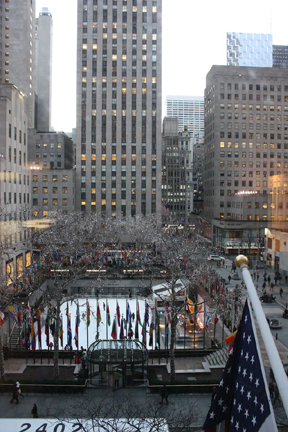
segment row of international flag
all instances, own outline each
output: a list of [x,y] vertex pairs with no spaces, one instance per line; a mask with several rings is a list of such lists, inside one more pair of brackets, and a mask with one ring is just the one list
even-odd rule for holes
[[[36,350],[36,343],[38,340],[38,349],[42,349],[42,335],[43,327],[46,337],[46,343],[47,347],[51,347],[55,338],[57,326],[61,348],[64,348],[63,334],[64,336],[64,326],[66,323],[67,338],[67,345],[71,350],[73,338],[71,323],[71,315],[69,311],[69,304],[68,302],[65,310],[66,320],[63,324],[63,315],[60,314],[58,326],[56,324],[55,311],[50,307],[44,307],[39,306],[35,309],[31,310],[29,303],[24,309],[19,305],[16,313],[11,305],[8,306],[8,316],[13,319],[21,329],[21,340],[23,349],[29,349]],[[106,299],[104,310],[106,314],[106,338],[118,339],[134,338],[139,340],[142,335],[142,341],[146,346],[147,342],[147,332],[149,335],[149,346],[153,347],[153,337],[155,333],[155,345],[160,346],[160,325],[159,313],[156,308],[151,309],[146,299],[143,320],[141,320],[139,304],[138,299],[136,302],[136,314],[131,312],[129,301],[126,301],[126,310],[121,316],[120,306],[118,300],[116,302],[116,309],[113,321],[111,320],[110,309],[108,301]],[[88,299],[86,302],[86,313],[80,314],[79,302],[76,303],[76,310],[74,342],[77,350],[79,347],[79,327],[81,322],[81,318],[86,321],[87,331],[91,323],[91,315],[96,318],[97,326],[97,330],[96,339],[100,338],[98,330],[102,321],[101,312],[99,301],[97,301],[96,314],[91,311]],[[202,303],[195,303],[187,297],[186,308],[191,321],[197,322],[198,314],[202,309]],[[169,326],[172,321],[170,308],[168,303],[165,304],[165,321]],[[204,313],[205,321],[204,325],[208,326],[210,317],[206,310],[206,304],[204,304]],[[3,322],[4,314],[0,311],[0,326]],[[112,323],[111,333],[110,329]]]
[[[51,346],[56,334],[56,327],[55,311],[47,307],[45,309],[40,306],[32,310],[28,302],[27,307],[23,308],[19,305],[16,313],[10,304],[8,308],[8,316],[13,319],[21,330],[21,341],[23,349],[29,349],[36,350],[36,343],[38,340],[38,349],[42,349],[42,337],[43,327],[46,337],[46,343],[47,347]],[[139,303],[137,300],[135,327],[133,323],[134,314],[132,314],[129,302],[127,302],[125,319],[121,313],[118,301],[116,303],[116,311],[113,321],[111,319],[109,303],[106,300],[106,323],[107,327],[111,327],[112,321],[111,338],[116,339],[132,338],[139,339],[139,325],[142,329],[141,332],[144,345],[146,342],[146,328],[149,327],[149,345],[153,346],[153,331],[159,324],[159,318],[156,311],[156,325],[153,320],[152,318],[149,326],[149,312],[150,308],[146,300],[143,322],[141,322]],[[67,323],[67,346],[72,349],[72,340],[71,315],[69,311],[69,304],[67,301],[66,311]],[[81,321],[79,304],[77,301],[76,308],[75,331],[74,341],[77,349],[79,347],[79,328]],[[63,336],[64,332],[63,315],[61,314],[59,318],[59,337],[62,349],[64,345]],[[94,315],[90,307],[89,300],[86,303],[86,315],[82,314],[86,319],[87,330],[91,323],[91,315]],[[97,302],[96,318],[98,330],[102,320],[99,302]],[[0,325],[2,325],[4,320],[4,313],[0,312]],[[170,313],[167,305],[167,310],[169,323],[171,323]]]

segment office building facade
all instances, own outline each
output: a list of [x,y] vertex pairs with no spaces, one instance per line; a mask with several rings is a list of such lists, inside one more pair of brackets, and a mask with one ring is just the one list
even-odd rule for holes
[[94,0],[78,0],[77,76],[77,127],[76,150],[76,205],[78,210],[95,212],[108,216],[124,216],[153,213],[161,214],[161,100],[162,4],[161,0],[136,1]]
[[34,217],[44,217],[48,216],[49,212],[60,211],[67,213],[75,211],[75,180],[74,157],[74,145],[71,139],[63,132],[40,132],[30,129],[29,132],[29,166],[31,173],[32,199],[32,207]]
[[[1,283],[9,287],[20,279],[24,270],[24,266],[28,267],[31,263],[31,252],[27,247],[26,242],[30,235],[29,228],[25,228],[25,222],[30,216],[30,211],[31,197],[30,190],[31,184],[30,177],[30,173],[27,167],[28,145],[27,136],[28,138],[28,117],[26,111],[25,99],[23,95],[16,87],[11,84],[0,84],[0,170],[1,174],[0,183],[0,229],[1,259],[0,263],[1,275]],[[6,273],[6,281],[2,278]]]
[[176,118],[178,119],[178,133],[183,131],[186,126],[188,130],[192,139],[204,136],[204,97],[199,96],[195,97],[191,96],[167,96],[166,103],[166,116]]
[[176,220],[181,223],[186,221],[188,223],[190,213],[193,209],[193,199],[192,176],[190,142],[190,135],[187,128],[178,134],[178,122],[177,118],[171,118],[165,117],[163,123],[162,148],[162,204],[167,211],[167,215],[172,216]]
[[[260,68],[213,66],[206,77],[205,101],[205,142],[204,207],[206,220],[213,221],[213,241],[224,248],[229,239],[243,237],[243,231],[247,230],[246,237],[251,238],[261,237],[263,229],[271,223],[269,208],[273,199],[273,189],[269,187],[269,178],[281,174],[288,179],[288,82],[285,70],[276,68]],[[283,211],[280,215],[283,221]]]
[[264,67],[272,67],[273,63],[272,54],[272,34],[238,33],[228,32],[226,41],[227,45],[227,66],[232,66]]
[[273,67],[280,68],[288,68],[288,46],[277,45],[273,45]]
[[2,69],[1,80],[2,82],[14,84],[26,97],[25,102],[27,106],[25,109],[28,116],[28,127],[34,127],[35,119],[35,72],[34,68],[35,60],[35,38],[34,34],[35,24],[35,0],[23,0],[19,1],[3,2],[2,13]]
[[38,131],[50,131],[51,127],[51,104],[52,96],[51,98],[52,88],[52,52],[53,30],[53,21],[52,16],[48,9],[44,7],[36,20],[35,33],[35,43],[36,53],[35,58],[36,64],[35,68],[36,72],[36,121],[35,126]]

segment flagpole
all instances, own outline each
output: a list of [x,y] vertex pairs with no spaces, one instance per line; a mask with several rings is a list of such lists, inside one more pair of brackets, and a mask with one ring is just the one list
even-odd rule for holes
[[105,307],[106,311],[106,338],[108,341],[108,326],[107,311],[107,297],[106,300],[106,309]]
[[97,302],[96,315],[97,321],[96,336],[97,340],[99,337],[99,330],[98,315],[98,311],[99,303],[98,303],[99,301],[97,297]]
[[288,417],[288,380],[281,360],[266,318],[249,271],[248,266],[248,258],[243,255],[238,255],[235,261],[237,265],[240,269],[249,295],[259,328],[274,375],[286,414]]
[[89,343],[88,328],[88,315],[87,317],[88,313],[88,298],[86,301],[86,323],[87,339],[87,349],[88,351]]

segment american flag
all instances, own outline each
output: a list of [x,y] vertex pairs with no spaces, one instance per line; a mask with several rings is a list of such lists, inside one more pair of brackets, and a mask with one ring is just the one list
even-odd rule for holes
[[251,432],[272,432],[277,431],[273,410],[270,401],[270,397],[262,363],[260,359],[249,306],[247,300],[233,347],[230,352],[228,359],[223,375],[216,393],[213,399],[203,427],[204,432]]

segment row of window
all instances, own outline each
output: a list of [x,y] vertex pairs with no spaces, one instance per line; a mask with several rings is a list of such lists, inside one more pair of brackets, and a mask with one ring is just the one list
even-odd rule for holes
[[[288,122],[288,115],[284,115],[278,114],[275,118],[275,115],[270,113],[270,115],[266,114],[262,114],[262,118],[260,113],[255,114],[255,118],[253,113],[245,114],[247,113],[242,113],[242,115],[240,115],[236,111],[233,115],[231,112],[223,113],[225,112],[220,112],[220,118],[221,120],[226,118],[231,121],[234,117],[234,120],[252,120],[261,121],[265,122],[268,121],[272,122],[277,121],[277,123],[284,121],[284,122]],[[263,127],[264,127],[266,123],[263,123]],[[236,125],[239,123],[232,123]],[[271,123],[270,126],[271,128]]]
[[[8,171],[4,170],[4,182],[7,182],[12,183],[12,176],[14,180],[14,184],[17,184],[17,176],[18,178],[18,184],[22,184],[22,176],[23,176],[23,184],[26,185],[26,176],[27,178],[27,185],[29,185],[29,176],[24,174],[23,175],[20,173],[14,172],[9,171],[8,173],[6,172]],[[8,174],[8,176],[6,175]],[[8,179],[6,178],[8,177]]]
[[[67,206],[68,204],[68,200],[67,198],[63,198],[62,201],[58,200],[58,198],[53,198],[52,201],[52,205],[54,206],[58,206],[58,201],[60,205],[60,201],[62,204],[62,206]],[[48,198],[43,198],[42,203],[43,206],[47,206],[49,205]],[[33,206],[38,206],[38,198],[33,198]]]
[[[241,133],[237,131],[238,132],[226,131],[228,132],[221,131],[220,134],[220,139],[224,139],[225,137],[228,139],[232,139],[233,137],[236,139],[241,139],[239,138],[246,139],[251,139],[249,140],[256,139],[260,140],[262,139],[266,140],[268,139],[273,140],[277,139],[278,140],[288,140],[288,132],[283,134],[279,133],[276,134],[272,132],[270,135],[267,132],[259,133],[258,132],[254,134],[254,132],[243,132]],[[242,129],[246,129],[246,126]]]
[[[13,163],[17,164],[17,150],[15,147],[13,150]],[[22,152],[20,149],[18,152],[18,165],[22,166]],[[12,162],[12,150],[11,146],[9,146],[8,153],[8,161],[11,162]],[[24,166],[26,163],[26,154],[27,153],[23,152],[23,160]]]
[[[36,153],[36,159],[40,159],[42,155],[43,158],[47,158],[48,156],[48,154],[45,151],[43,154],[39,153]],[[52,158],[56,157],[55,156],[55,153],[53,152],[52,151],[49,155]],[[57,152],[57,156],[59,159],[62,155],[62,153],[61,152]]]
[[[248,84],[244,83],[240,85],[239,83],[235,83],[234,86],[234,90],[239,90],[241,86],[242,90],[246,90],[253,91],[253,90],[260,91],[260,90],[264,91],[268,91],[268,89],[272,92],[276,91],[279,92],[283,91],[288,92],[288,85],[278,85],[270,84],[272,85],[262,84]],[[232,90],[233,84],[231,83],[226,83],[226,89],[228,90]],[[225,83],[220,83],[220,89],[223,90],[225,89]]]
[[288,102],[288,95],[282,95],[284,96],[278,95],[279,96],[270,95],[268,96],[267,94],[263,95],[259,94],[253,95],[255,94],[241,94],[243,95],[235,94],[234,95],[230,94],[225,95],[224,93],[220,93],[220,100],[226,100],[224,99],[231,100],[239,100],[241,99],[242,101],[247,100],[252,101],[254,100],[259,101],[263,100],[265,102],[269,100],[272,102],[276,101],[278,102],[285,101],[283,102]]
[[[234,202],[228,201],[226,204],[227,208],[243,208],[242,202]],[[270,206],[272,209],[276,209],[277,207],[281,210],[284,209],[284,206],[285,204],[285,208],[288,209],[288,202],[284,203],[283,202],[279,202],[277,206],[275,203],[271,203]],[[260,208],[260,203],[258,202],[253,203],[251,202],[247,202],[246,204],[246,208],[249,209],[253,208],[258,209]],[[265,202],[261,204],[263,209],[267,209],[268,208],[268,204],[269,203]],[[225,202],[223,201],[220,202],[220,207],[225,207]]]
[[[245,159],[246,158],[253,158],[256,156],[256,158],[265,159],[270,158],[274,159],[275,155],[275,154],[271,152],[268,156],[268,153],[256,152],[256,154],[252,152],[247,152],[249,153],[244,152],[243,151],[241,155],[239,152],[220,151],[220,157],[223,158],[227,157],[229,158],[233,158],[231,157],[237,158],[241,157]],[[288,153],[277,153],[277,158],[282,159],[280,158],[288,159]]]
[[[274,149],[281,149],[282,147],[282,143],[279,143],[275,144],[270,142],[268,146],[267,142],[263,143],[258,143],[248,142],[237,142],[233,143],[228,141],[228,142],[221,141],[219,147],[221,148],[225,148],[225,147],[229,149],[233,148],[237,149],[240,147],[245,150],[248,146],[250,148],[249,149],[253,150],[253,148],[260,149],[269,149],[267,148]],[[288,144],[284,142],[284,149],[288,149]],[[281,155],[280,152],[278,157],[282,156]]]
[[[18,196],[18,202],[17,199],[17,193],[13,193],[13,203],[16,204],[29,204],[29,193],[25,194],[26,193],[19,193]],[[4,197],[3,195],[4,200],[4,204],[12,204],[12,193],[10,192],[4,192]]]
[[[22,131],[20,130],[18,130],[18,141],[20,145],[22,142]],[[8,131],[9,137],[10,138],[12,138],[12,125],[9,123]],[[13,137],[16,142],[17,140],[17,127],[14,127]],[[26,144],[26,133],[23,133],[23,142],[25,146]]]
[[[225,218],[224,213],[220,213],[220,219],[227,219],[238,220],[242,220],[242,215],[232,213],[227,213]],[[262,215],[261,217],[258,215],[248,215],[246,216],[246,220],[266,221],[268,220],[268,216],[266,215]],[[272,221],[278,220],[279,221],[288,221],[288,215],[284,218],[281,214],[276,217],[272,215],[271,215],[269,219]]]
[[[57,175],[53,175],[52,177],[52,181],[54,182],[60,181],[61,178],[63,182],[69,181],[68,180],[68,175],[61,175],[63,176]],[[49,179],[48,175],[43,174],[42,177],[42,181],[44,182],[48,182],[49,180]],[[33,178],[33,182],[38,182],[40,180],[40,176],[36,175],[33,175],[32,180]]]
[[[58,194],[58,189],[60,188],[56,187],[53,187],[52,189],[52,193],[54,194]],[[42,193],[44,194],[48,194],[48,187],[43,187],[42,189]],[[67,194],[68,192],[68,188],[66,187],[62,187],[62,192],[63,194]],[[33,187],[33,194],[38,194],[38,189],[39,191],[38,187]]]
[[[56,147],[58,148],[62,148],[62,143],[54,143],[50,142],[52,143],[43,143],[42,146],[44,148],[50,147],[51,149]],[[37,143],[36,144],[36,149],[41,148],[41,143],[39,142]]]
[[[237,161],[233,162],[235,163],[233,165],[232,162],[229,162],[225,163],[224,161],[220,161],[220,167],[226,167],[224,166],[231,167],[234,165],[235,168],[239,168],[237,167],[242,166],[242,168],[247,168],[245,167],[249,166],[249,168],[253,168],[253,166],[257,168],[267,168],[268,163],[267,162],[263,162],[257,161],[253,165],[253,161],[249,161],[249,164],[243,161],[240,163]],[[281,162],[277,162],[277,164],[273,162],[270,162],[269,165],[270,168],[276,168],[274,167],[281,168],[282,166]],[[288,162],[286,162],[282,165],[284,165],[284,168],[288,168]]]
[[248,110],[250,111],[256,109],[256,111],[275,111],[282,112],[280,111],[288,112],[288,106],[286,105],[282,106],[282,105],[273,106],[275,105],[264,105],[256,104],[255,106],[252,104],[247,105],[245,104],[236,104],[232,105],[231,103],[226,103],[228,104],[221,103],[220,105],[220,109],[225,109],[230,110],[234,108],[237,112],[240,108],[243,111]]

